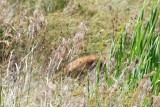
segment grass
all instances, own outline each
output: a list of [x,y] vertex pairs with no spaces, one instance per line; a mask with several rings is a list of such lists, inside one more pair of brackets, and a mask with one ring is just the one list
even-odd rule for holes
[[[135,33],[134,31],[133,36],[130,42],[132,44],[128,47],[130,48],[126,48],[126,34],[121,33],[120,39],[119,41],[118,50],[116,54],[117,58],[117,65],[116,63],[118,73],[122,71],[120,68],[122,68],[122,64],[126,58],[126,56],[129,56],[128,59],[131,64],[132,61],[136,61],[136,64],[138,64],[134,70],[135,70],[133,74],[128,78],[129,80],[130,87],[135,88],[136,90],[137,85],[134,83],[138,83],[138,81],[142,79],[145,75],[153,71],[157,72],[150,78],[151,80],[153,85],[152,90],[153,93],[157,95],[158,95],[159,91],[158,87],[160,87],[157,83],[159,80],[159,72],[160,68],[158,63],[160,59],[158,58],[160,57],[159,50],[159,34],[156,34],[155,31],[156,26],[158,19],[159,13],[158,4],[159,6],[159,1],[157,1],[157,3],[153,5],[151,12],[151,14],[149,20],[148,20],[146,25],[144,25],[144,14],[147,4],[145,1],[144,7],[142,7],[141,13],[136,26],[135,29]],[[125,55],[126,50],[129,52],[128,55]],[[117,73],[115,74],[117,77]]]
[[[125,3],[125,2],[120,3],[116,0],[110,1],[79,1],[50,0],[34,1],[19,0],[19,2],[8,0],[9,1],[3,0],[0,3],[1,16],[0,17],[0,53],[1,82],[0,93],[0,106],[15,106],[19,107],[24,106],[41,106],[45,107],[60,106],[100,106],[104,107],[113,106],[160,106],[160,63],[160,57],[159,10],[159,0],[145,1],[137,18],[131,15],[134,9],[135,14],[139,9],[134,5]],[[80,72],[77,77],[71,77],[72,73],[64,76],[58,76],[57,80],[51,80],[59,72],[63,72],[63,68],[69,63],[82,56],[85,56],[89,54],[96,54],[100,56],[98,61],[75,70],[75,72]],[[101,63],[100,59],[101,55],[106,57],[105,63]],[[121,9],[116,9],[119,5],[123,5]],[[14,13],[9,11],[14,8],[14,9]],[[15,5],[20,8],[15,8]],[[129,23],[130,19],[131,16],[131,23]],[[128,5],[131,7],[126,7]]]

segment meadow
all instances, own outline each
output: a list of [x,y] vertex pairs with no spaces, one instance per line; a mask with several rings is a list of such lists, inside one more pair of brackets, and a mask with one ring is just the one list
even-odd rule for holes
[[0,107],[160,107],[160,31],[159,0],[90,0],[0,0],[0,75]]

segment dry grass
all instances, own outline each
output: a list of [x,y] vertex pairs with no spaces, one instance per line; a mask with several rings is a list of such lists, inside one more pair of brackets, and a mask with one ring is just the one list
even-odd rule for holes
[[[117,0],[104,0],[100,1],[94,0],[72,0],[68,1],[58,0],[39,0],[15,2],[8,0],[0,0],[0,71],[1,75],[0,82],[0,95],[1,93],[0,102],[0,106],[9,107],[17,106],[22,107],[34,107],[32,106],[39,107],[73,107],[100,106],[104,107],[113,106],[128,106],[130,101],[130,106],[135,105],[139,106],[150,105],[150,100],[153,99],[153,105],[159,107],[159,94],[151,92],[152,83],[150,79],[154,72],[146,75],[142,80],[139,78],[139,83],[138,87],[135,82],[133,85],[129,84],[129,76],[134,74],[136,68],[139,64],[137,60],[130,62],[126,59],[123,63],[121,68],[118,69],[124,68],[121,75],[117,76],[114,75],[117,69],[117,60],[114,58],[113,54],[116,50],[114,42],[111,40],[118,41],[120,30],[121,27],[126,23],[128,38],[128,42],[134,29],[143,0],[138,1],[124,0],[125,1]],[[77,74],[75,79],[70,76],[76,72],[78,72],[78,77]],[[81,72],[85,72],[85,75],[79,75]],[[133,100],[137,98],[141,100]],[[97,84],[97,77],[99,80]],[[98,83],[98,89],[96,87]]]
[[[130,105],[128,106],[132,106],[131,107],[136,105],[133,103],[137,102],[138,96],[141,90],[146,93],[147,93],[148,90],[149,92],[148,88],[152,89],[151,88],[151,81],[148,80],[148,82],[147,80],[149,77],[156,73],[157,72],[153,71],[149,74],[145,75],[143,79],[141,81],[136,89],[136,90],[133,94],[132,98],[130,102]],[[147,86],[145,86],[147,87],[143,86],[147,84],[149,84],[149,86]],[[145,97],[143,95],[140,97]],[[146,81],[148,83],[145,84]],[[145,90],[142,89],[144,88]],[[150,89],[150,91],[151,91],[151,90]]]

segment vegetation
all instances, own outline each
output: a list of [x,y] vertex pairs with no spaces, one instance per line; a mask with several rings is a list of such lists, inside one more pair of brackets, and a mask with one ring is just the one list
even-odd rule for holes
[[113,106],[149,106],[160,107],[160,31],[159,0],[147,0],[145,1],[141,0],[133,2],[129,1],[113,0],[103,0],[99,1],[95,0],[26,0],[1,0],[0,3],[0,69],[1,76],[0,81],[0,106],[4,107],[9,106],[25,107],[26,106],[37,106],[48,107],[67,106],[71,107],[96,106],[104,107]]

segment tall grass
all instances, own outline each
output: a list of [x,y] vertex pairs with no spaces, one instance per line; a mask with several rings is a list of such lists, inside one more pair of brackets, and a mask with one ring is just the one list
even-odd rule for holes
[[[133,106],[136,101],[133,99],[138,99],[139,96],[144,84],[147,82],[152,85],[151,96],[146,101],[146,103],[144,99],[141,103],[146,106],[151,106],[153,102],[151,99],[155,96],[159,95],[160,91],[160,34],[156,32],[156,28],[160,22],[159,19],[159,0],[153,0],[152,3],[151,13],[149,18],[147,22],[145,20],[145,15],[148,3],[145,1],[135,27],[132,37],[127,34],[127,28],[124,23],[119,32],[118,39],[113,41],[111,45],[112,49],[110,55],[113,59],[113,63],[109,58],[105,63],[105,65],[101,66],[100,58],[103,54],[104,49],[102,41],[101,35],[97,35],[100,37],[97,41],[100,42],[99,49],[99,59],[96,68],[97,69],[93,68],[93,72],[88,72],[87,82],[87,86],[83,85],[80,85],[78,81],[74,81],[70,78],[61,79],[60,81],[53,82],[51,78],[46,76],[44,72],[38,74],[36,73],[40,72],[41,67],[37,67],[38,64],[37,59],[44,59],[40,57],[40,45],[44,43],[39,42],[39,36],[43,35],[48,36],[48,32],[46,26],[45,20],[39,20],[43,18],[40,13],[34,12],[32,17],[28,17],[28,19],[35,19],[28,25],[24,26],[25,33],[19,37],[21,37],[18,45],[15,45],[15,48],[24,47],[24,52],[21,56],[14,54],[9,55],[10,57],[7,69],[8,70],[16,72],[17,80],[18,81],[14,82],[9,80],[12,76],[12,75],[7,78],[0,78],[0,93],[2,97],[0,95],[0,106],[36,106],[40,105],[44,107],[45,106],[66,106],[70,104],[75,106],[74,101],[77,100],[78,104],[90,106],[126,106],[128,102]],[[47,13],[55,11],[61,11],[69,1],[67,0],[39,0],[42,9]],[[65,42],[58,46],[58,50],[53,50],[53,55],[48,57],[45,63],[49,62],[49,66],[45,68],[50,72],[55,70],[61,61],[59,63],[56,59],[66,47],[68,49],[70,48],[65,45],[69,42]],[[13,0],[13,2],[18,1],[25,4],[27,1],[30,5],[39,4],[37,0]],[[64,54],[64,57],[72,58],[76,54],[68,55],[68,56]],[[19,62],[14,61],[13,62],[11,58],[15,56],[15,59],[20,59]],[[3,35],[3,29],[0,28],[0,39]],[[44,26],[38,30],[34,31],[36,27],[37,30],[42,23],[44,23]],[[64,26],[61,21],[60,25],[56,24],[56,26]],[[74,95],[74,91],[79,91],[75,93],[80,96]],[[90,78],[88,73],[93,73]],[[54,32],[51,36],[55,37]],[[18,26],[17,30],[18,32],[20,28]],[[16,22],[15,25],[20,26]],[[100,72],[104,70],[104,74]],[[70,18],[70,17],[65,19],[65,21]],[[47,48],[43,50],[49,50]],[[45,67],[48,64],[44,64]],[[50,62],[47,60],[51,59]],[[94,79],[92,82],[91,78]],[[24,18],[26,19],[28,15]],[[100,78],[103,76],[105,78]],[[86,90],[82,88],[87,88]],[[25,46],[21,45],[25,44]],[[64,65],[67,63],[63,63]]]
[[160,63],[159,65],[160,59],[160,36],[155,31],[158,22],[159,14],[159,7],[158,9],[159,4],[159,0],[157,2],[153,2],[150,16],[148,21],[146,25],[144,24],[145,22],[144,18],[145,13],[145,9],[147,8],[148,3],[145,1],[140,14],[139,17],[139,18],[135,27],[135,30],[132,36],[131,40],[129,40],[129,43],[131,44],[127,44],[126,39],[127,35],[126,31],[124,27],[122,27],[122,29],[120,32],[117,49],[115,56],[117,62],[116,63],[116,71],[115,75],[116,77],[122,73],[122,70],[126,68],[127,67],[123,65],[125,60],[128,59],[130,64],[131,64],[134,63],[135,63],[136,66],[132,66],[130,65],[130,72],[131,70],[129,79],[129,84],[133,86],[130,87],[135,89],[137,86],[137,84],[136,83],[144,77],[144,75],[149,73],[153,71],[157,71],[155,72],[157,73],[150,78],[152,80],[153,88],[152,87],[153,92],[158,94],[160,91],[160,86],[159,82],[160,78]]

